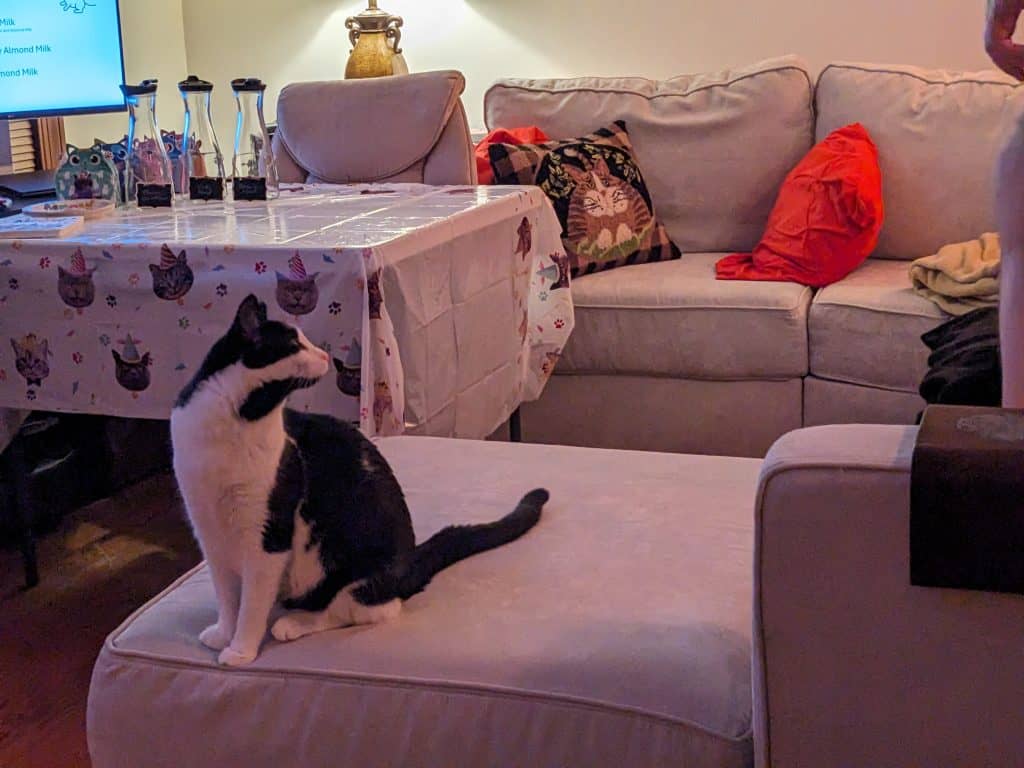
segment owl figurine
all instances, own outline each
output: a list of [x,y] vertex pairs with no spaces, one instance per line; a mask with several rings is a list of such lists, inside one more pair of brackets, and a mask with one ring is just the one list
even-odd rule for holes
[[98,199],[119,201],[119,179],[117,170],[112,160],[101,145],[97,144],[87,149],[80,149],[68,143],[63,161],[55,175],[55,186],[58,197],[63,200],[78,199]]

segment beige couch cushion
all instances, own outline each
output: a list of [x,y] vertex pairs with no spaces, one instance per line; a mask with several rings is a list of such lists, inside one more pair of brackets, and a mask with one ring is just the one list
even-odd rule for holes
[[379,443],[404,487],[420,540],[451,523],[491,520],[508,512],[525,489],[546,485],[553,496],[538,527],[514,544],[474,557],[443,572],[389,624],[327,632],[284,644],[268,641],[256,663],[245,669],[223,669],[196,636],[217,614],[206,568],[193,572],[146,606],[109,637],[96,664],[89,697],[88,736],[94,767],[193,768],[316,766],[443,768],[454,766],[591,766],[745,768],[751,766],[751,674],[752,506],[760,461],[402,437]]
[[590,78],[499,81],[485,96],[485,119],[489,128],[537,125],[555,139],[582,136],[617,119],[625,120],[657,213],[675,243],[685,252],[750,251],[759,240],[783,179],[812,146],[814,125],[810,79],[804,62],[790,56],[741,69],[710,74],[685,75],[661,82],[638,78]]
[[633,266],[574,279],[572,287],[577,325],[556,371],[560,373],[614,373],[670,376],[683,378],[721,380],[786,379],[804,376],[808,369],[807,336],[807,313],[812,290],[792,283],[725,281],[715,280],[714,264],[723,254],[684,254],[682,260]]
[[944,245],[970,240],[994,228],[991,200],[991,182],[994,163],[1006,130],[1018,112],[1024,93],[1012,80],[997,72],[955,73],[907,67],[853,64],[836,64],[824,69],[817,86],[817,140],[854,121],[864,124],[879,148],[887,220],[881,233],[876,255],[886,258],[913,259],[932,254]]
[[927,370],[928,351],[920,336],[948,318],[934,304],[914,293],[911,287],[907,264],[901,261],[869,260],[845,279],[823,289],[816,294],[809,313],[810,373],[818,377],[843,382],[917,393],[921,379]]

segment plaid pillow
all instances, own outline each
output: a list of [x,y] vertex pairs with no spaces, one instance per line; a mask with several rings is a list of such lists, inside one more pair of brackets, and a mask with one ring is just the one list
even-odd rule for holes
[[632,264],[680,258],[680,253],[655,215],[648,190],[633,157],[632,147],[624,121],[618,121],[583,138],[534,144],[496,144],[489,147],[489,157],[496,184],[538,185],[550,199],[561,223],[563,244],[569,256],[573,276]]

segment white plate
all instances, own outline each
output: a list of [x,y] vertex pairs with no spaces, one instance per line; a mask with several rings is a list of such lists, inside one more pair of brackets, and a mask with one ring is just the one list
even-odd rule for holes
[[68,200],[39,203],[24,208],[23,212],[30,215],[40,217],[54,217],[81,216],[88,220],[107,216],[116,209],[115,202],[108,200],[86,199],[82,200]]

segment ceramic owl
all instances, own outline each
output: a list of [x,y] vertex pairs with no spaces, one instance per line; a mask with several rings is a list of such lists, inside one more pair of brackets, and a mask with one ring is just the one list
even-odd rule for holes
[[60,199],[101,199],[119,201],[119,176],[113,161],[105,152],[102,146],[98,144],[86,149],[80,149],[68,143],[64,160],[55,175],[55,188]]

